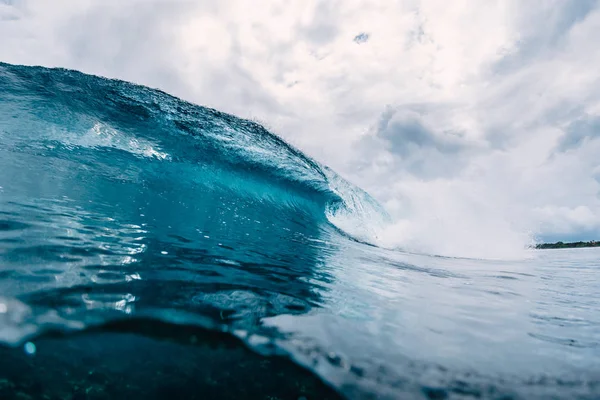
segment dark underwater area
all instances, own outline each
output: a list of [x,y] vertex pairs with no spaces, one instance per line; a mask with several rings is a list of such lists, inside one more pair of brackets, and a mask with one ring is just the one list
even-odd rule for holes
[[70,70],[0,64],[0,399],[372,399],[600,399],[600,341],[598,255],[593,248],[579,253],[539,251],[533,259],[515,261],[462,259],[413,254],[376,247],[372,234],[390,218],[373,197],[254,122],[183,101],[158,90]]
[[36,340],[36,354],[28,354],[21,349],[0,348],[0,399],[158,399],[171,398],[194,399],[218,398],[229,399],[252,398],[285,399],[311,398],[318,399],[340,399],[340,395],[314,375],[284,356],[263,356],[249,349],[238,339],[231,335],[190,326],[171,325],[148,319],[140,319],[119,322],[68,337],[52,334]]

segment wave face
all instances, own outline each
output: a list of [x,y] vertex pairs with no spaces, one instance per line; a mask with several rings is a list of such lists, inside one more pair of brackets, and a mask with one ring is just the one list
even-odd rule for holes
[[[255,281],[250,287],[276,293],[281,307],[303,310],[310,307],[312,295],[294,281],[306,278],[315,262],[317,244],[341,234],[352,235],[331,224],[336,221],[356,230],[358,239],[369,239],[361,235],[367,220],[387,218],[380,206],[366,194],[255,123],[182,101],[159,91],[121,81],[94,77],[73,71],[1,64],[0,167],[3,172],[2,193],[2,233],[4,274],[12,279],[2,279],[2,293],[12,297],[52,286],[52,290],[69,292],[59,300],[71,313],[111,307],[129,313],[139,306],[138,294],[124,293],[120,285],[150,280],[160,272],[160,285],[172,280],[183,287],[203,277],[204,284],[214,287],[245,288],[244,275],[254,268],[269,268],[269,264],[305,264],[304,272],[272,265],[287,290],[271,289],[271,280]],[[198,294],[178,290],[173,293],[144,296],[145,306],[170,307],[180,298],[191,299]],[[107,289],[98,299],[89,294],[89,285],[103,283]],[[16,342],[22,339],[18,330],[0,339]],[[34,295],[28,302],[45,303]],[[27,270],[22,269],[23,260],[27,260]]]
[[[19,391],[36,399],[41,392],[51,397],[110,398],[163,398],[168,394],[192,399],[199,393],[212,393],[211,398],[304,398],[454,398],[509,398],[514,392],[529,398],[595,396],[600,388],[592,372],[600,370],[593,334],[577,333],[578,348],[566,350],[563,320],[542,316],[544,330],[522,331],[523,337],[504,327],[523,326],[518,301],[533,289],[546,285],[530,261],[500,266],[489,262],[413,255],[377,248],[377,233],[390,219],[375,199],[253,122],[179,100],[163,92],[125,82],[86,75],[75,71],[0,64],[0,361],[0,380],[0,398],[19,398]],[[577,294],[556,290],[569,301],[597,298],[597,281],[586,279]],[[580,318],[593,320],[593,306],[585,303]],[[140,355],[147,355],[145,366],[137,367]],[[541,350],[533,355],[523,350],[537,346]],[[535,366],[546,366],[542,380]],[[491,363],[489,349],[494,348],[495,361]],[[463,321],[481,321],[473,327]]]

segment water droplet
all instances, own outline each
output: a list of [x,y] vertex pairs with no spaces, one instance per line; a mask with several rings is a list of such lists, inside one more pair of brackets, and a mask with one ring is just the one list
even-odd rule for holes
[[24,350],[26,354],[30,355],[34,355],[35,354],[37,349],[36,348],[35,344],[31,342],[27,342],[24,346]]
[[161,251],[162,256],[163,255],[167,255],[169,253],[166,251]]

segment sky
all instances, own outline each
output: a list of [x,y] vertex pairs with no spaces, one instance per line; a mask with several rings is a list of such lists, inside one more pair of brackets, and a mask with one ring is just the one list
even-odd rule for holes
[[374,195],[396,220],[380,240],[418,251],[433,251],[450,256],[465,249],[471,253],[506,252],[532,241],[600,240],[600,50],[600,2],[595,0],[466,0],[342,1],[284,0],[179,1],[155,0],[0,0],[0,62],[64,67],[159,88],[187,100],[261,122],[272,131]]

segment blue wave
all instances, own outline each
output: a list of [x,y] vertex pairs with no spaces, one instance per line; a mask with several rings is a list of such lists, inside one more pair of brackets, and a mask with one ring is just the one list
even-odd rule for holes
[[[205,293],[220,292],[225,286],[259,295],[265,303],[298,302],[302,311],[319,302],[307,286],[297,282],[308,278],[333,241],[369,240],[367,233],[375,220],[388,218],[378,203],[367,194],[256,123],[180,100],[161,91],[121,81],[87,75],[77,71],[0,64],[0,147],[1,191],[0,240],[4,279],[0,279],[0,288],[5,297],[25,299],[25,304],[38,307],[42,316],[48,311],[58,311],[59,315],[80,322],[102,309],[101,321],[110,320],[112,311],[127,312],[174,308],[188,312],[193,307],[188,299],[178,304],[173,298],[183,293],[156,293],[156,288],[175,279],[180,286],[198,287],[198,276],[213,276],[202,280]],[[0,340],[13,343],[24,340],[30,329],[16,329]],[[261,264],[279,272],[276,280],[267,269],[247,274]],[[139,292],[152,292],[152,300],[138,301]],[[236,321],[237,326],[252,327],[256,323]],[[225,275],[223,265],[233,266]]]
[[43,156],[67,159],[78,158],[78,162],[96,168],[107,176],[111,175],[117,162],[124,165],[129,163],[151,165],[154,169],[167,164],[188,170],[182,179],[226,198],[229,205],[245,203],[258,207],[267,203],[280,212],[290,212],[283,219],[306,218],[320,220],[327,215],[334,216],[339,213],[354,214],[359,220],[365,212],[372,218],[376,215],[381,219],[388,218],[382,208],[367,194],[254,122],[183,101],[160,91],[122,81],[106,79],[68,70],[0,64],[0,89],[4,95],[2,102],[2,149],[35,154],[43,151]]

